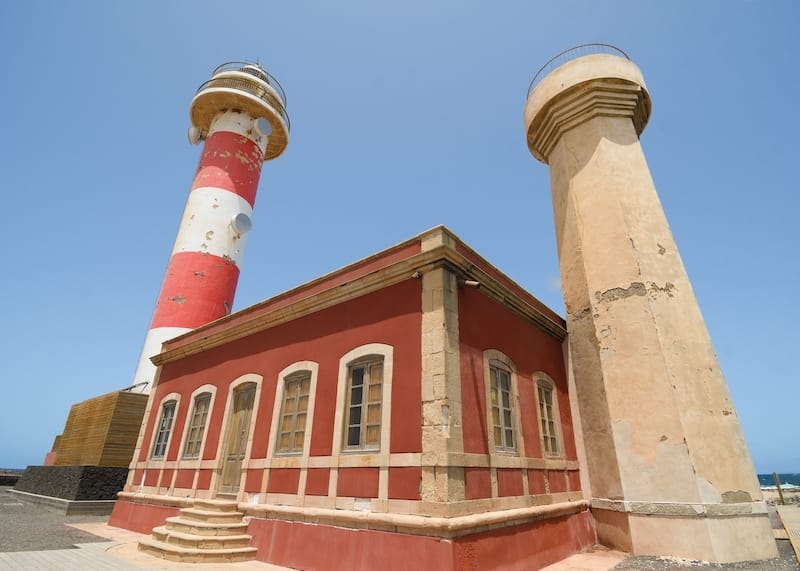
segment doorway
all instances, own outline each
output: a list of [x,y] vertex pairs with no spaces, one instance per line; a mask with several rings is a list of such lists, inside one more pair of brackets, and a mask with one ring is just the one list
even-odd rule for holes
[[252,414],[256,390],[256,383],[246,383],[235,389],[233,395],[224,446],[222,471],[217,494],[224,496],[236,496],[239,491],[242,472],[242,466],[246,455]]

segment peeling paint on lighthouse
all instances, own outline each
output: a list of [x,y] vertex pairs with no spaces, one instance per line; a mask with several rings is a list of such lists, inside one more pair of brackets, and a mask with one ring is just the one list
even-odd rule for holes
[[252,224],[253,210],[262,164],[282,153],[288,143],[289,121],[285,109],[286,97],[278,82],[257,64],[233,62],[217,67],[210,80],[201,85],[190,106],[191,124],[188,137],[192,143],[204,142],[200,159],[134,378],[132,391],[147,393],[151,391],[156,369],[149,359],[159,352],[164,341],[229,314],[233,303],[247,236]]

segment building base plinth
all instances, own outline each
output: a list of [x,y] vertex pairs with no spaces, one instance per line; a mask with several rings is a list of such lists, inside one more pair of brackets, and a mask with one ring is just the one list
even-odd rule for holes
[[734,515],[710,515],[702,513],[694,515],[671,513],[639,513],[619,511],[612,509],[599,509],[593,506],[592,512],[596,525],[598,542],[606,546],[639,555],[667,556],[716,563],[726,563],[742,561],[770,559],[778,556],[777,547],[774,540],[764,541],[764,537],[772,537],[771,524],[766,511]]
[[[122,498],[117,502],[109,519],[108,525],[150,535],[154,528],[164,524],[167,518],[179,515],[181,509],[177,506],[167,505],[155,505]],[[191,505],[187,502],[186,506]]]
[[[595,545],[595,533],[590,513],[585,504],[575,508],[519,523],[509,523],[498,526],[476,526],[473,531],[459,526],[457,533],[449,533],[433,525],[416,533],[394,531],[383,520],[379,529],[370,529],[369,516],[379,514],[365,514],[359,527],[298,520],[253,516],[249,518],[247,532],[252,538],[252,546],[257,548],[256,560],[297,569],[407,569],[412,568],[469,571],[495,568],[529,570],[540,569]],[[152,502],[126,493],[121,495],[109,521],[110,525],[147,533],[179,511],[180,498],[164,498],[164,502]],[[397,514],[398,521],[416,517]],[[325,549],[308,549],[309,545],[323,545]],[[250,511],[245,504],[239,504],[239,511]],[[381,514],[382,520],[391,519],[391,514]]]

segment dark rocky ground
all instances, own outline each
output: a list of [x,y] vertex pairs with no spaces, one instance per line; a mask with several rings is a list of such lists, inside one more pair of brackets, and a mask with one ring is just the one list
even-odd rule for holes
[[663,558],[638,556],[628,558],[613,568],[613,571],[703,571],[707,570],[732,571],[799,571],[800,567],[790,544],[789,540],[778,540],[778,546],[780,555],[778,559],[725,564],[719,564],[685,561]]
[[8,493],[9,487],[0,487],[0,552],[47,550],[72,548],[77,543],[103,542],[108,540],[67,526],[66,523],[105,522],[109,516],[68,516],[41,505],[34,505],[21,501]]

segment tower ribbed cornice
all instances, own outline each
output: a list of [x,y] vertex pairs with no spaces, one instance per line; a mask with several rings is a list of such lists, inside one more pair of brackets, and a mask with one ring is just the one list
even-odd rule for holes
[[551,152],[563,133],[597,116],[620,117],[630,117],[638,136],[644,129],[651,113],[651,102],[640,71],[632,62],[623,58],[601,54],[581,58],[564,64],[546,77],[529,95],[524,114],[529,151],[539,160],[547,164]]

